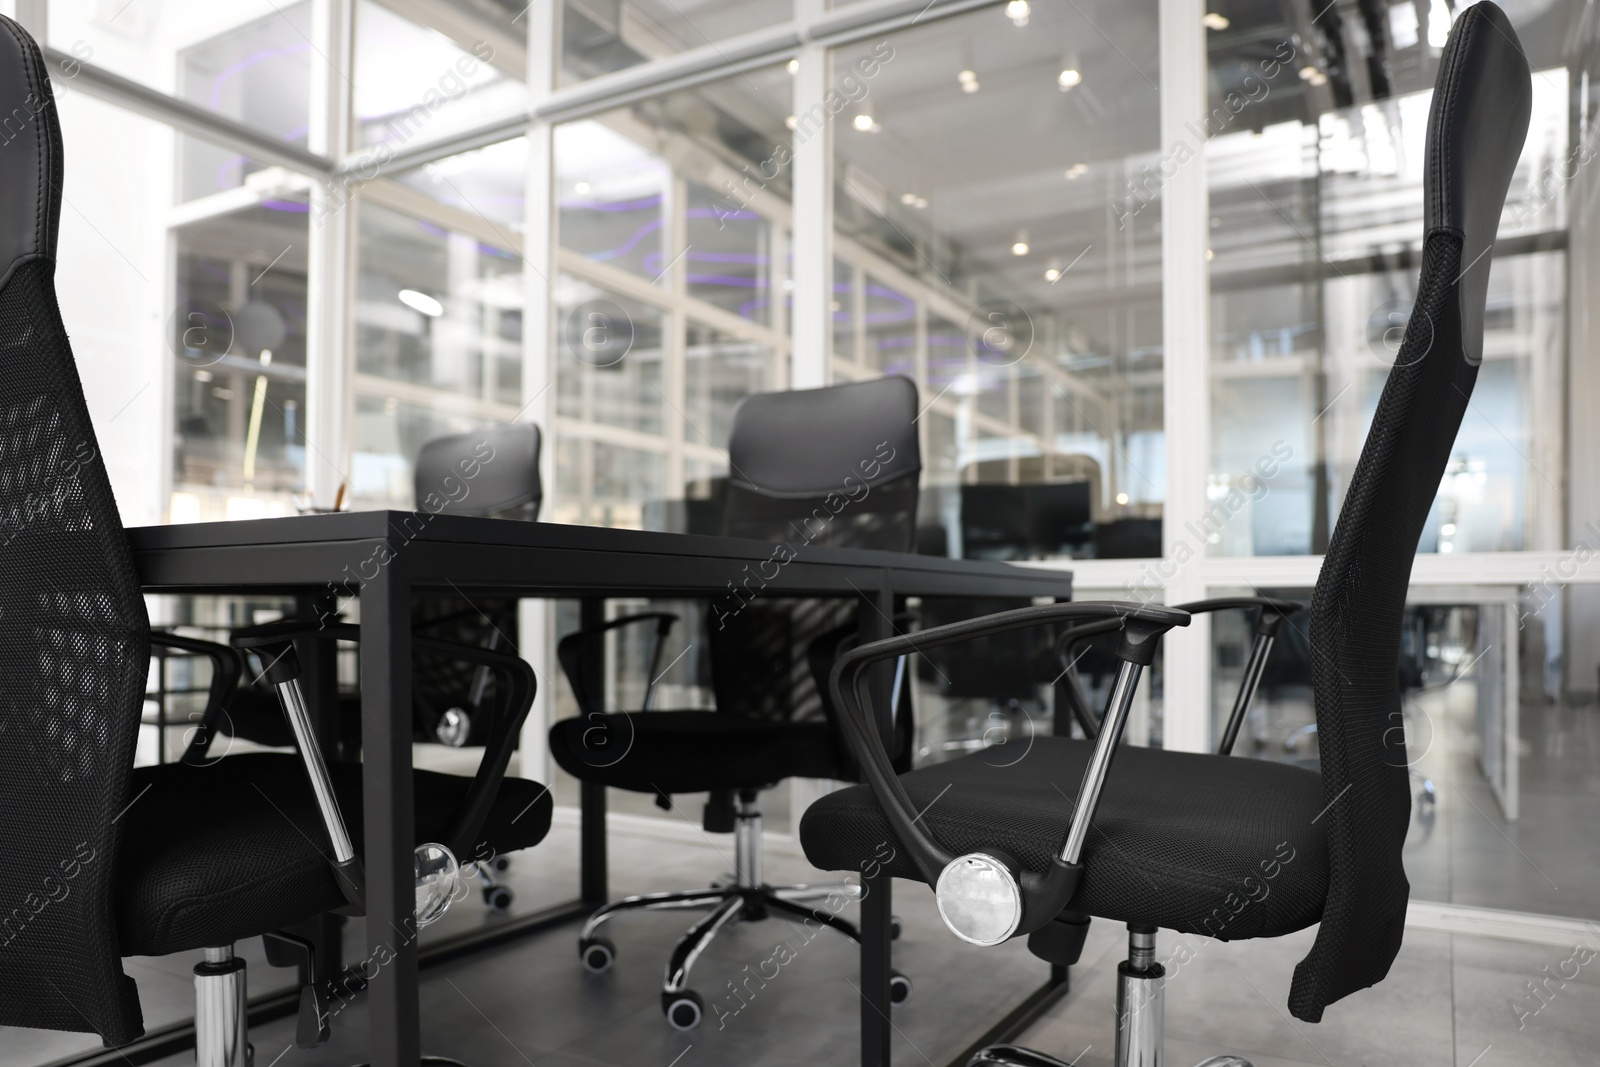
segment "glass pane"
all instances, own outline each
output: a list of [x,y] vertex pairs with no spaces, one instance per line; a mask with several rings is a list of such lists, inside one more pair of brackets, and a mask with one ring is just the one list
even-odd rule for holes
[[645,501],[661,499],[667,495],[666,456],[660,453],[567,435],[558,439],[556,461],[558,490],[557,505],[553,510],[552,521],[611,527],[639,529],[644,527]]
[[415,508],[413,464],[424,443],[434,437],[480,429],[490,424],[488,420],[404,402],[394,397],[358,395],[356,399],[355,447],[350,472],[351,507],[355,509]]
[[526,137],[517,138],[463,153],[396,175],[397,181],[443,204],[482,218],[506,233],[505,243],[511,243],[510,234],[521,234],[524,228],[524,205],[529,146]]
[[174,359],[174,488],[199,497],[200,513],[190,518],[222,518],[228,489],[278,497],[283,502],[304,489],[304,448],[307,268],[307,215],[303,201],[290,210],[266,204],[193,223],[176,230],[176,308],[166,324]]
[[727,204],[724,197],[699,183],[689,182],[686,217],[687,249],[684,255],[688,295],[765,326],[772,322],[773,226],[757,212]]
[[555,130],[556,182],[560,244],[588,259],[655,280],[663,273],[663,210],[671,171],[664,160],[623,136],[598,119],[565,124]]
[[562,82],[573,83],[788,22],[792,16],[794,0],[630,0],[622,3],[587,0],[564,0],[562,15]]
[[527,87],[501,69],[509,61],[504,40],[498,47],[488,39],[454,41],[440,29],[461,33],[456,21],[468,17],[459,11],[437,11],[438,26],[423,27],[371,0],[363,0],[356,7],[353,96],[355,148],[383,143],[393,149],[425,143],[526,110]]
[[[989,6],[834,50],[830,75],[847,101],[833,121],[836,255],[863,272],[865,348],[858,361],[874,371],[915,375],[929,414],[945,419],[927,442],[957,463],[943,501],[924,509],[923,523],[937,522],[952,552],[970,549],[961,533],[962,497],[985,524],[986,554],[1017,558],[1059,555],[1121,557],[1158,555],[1165,486],[1159,186],[1128,210],[1118,210],[1130,188],[1160,158],[1158,15],[1155,0],[1122,4],[1014,4]],[[1035,524],[1021,518],[1002,529],[992,519],[1001,512],[1050,517]],[[810,128],[802,114],[795,136]]]
[[359,219],[359,268],[356,313],[356,373],[421,385],[455,394],[521,406],[521,334],[523,291],[521,262],[514,254],[376,205],[362,204]]
[[734,407],[744,396],[767,389],[773,364],[770,346],[692,322],[688,326],[685,350],[686,414],[690,427],[690,443],[710,445],[719,449],[726,449]]
[[856,327],[858,321],[856,275],[855,268],[846,261],[834,259],[833,299],[831,303],[833,348],[833,358],[854,361],[858,359],[856,340]]
[[557,324],[557,411],[560,416],[657,435],[665,432],[664,368],[666,316],[660,310],[600,288],[571,275],[562,275],[555,288]]
[[[1437,4],[1424,19],[1392,18],[1385,62],[1351,73],[1326,62],[1294,33],[1294,21],[1278,10],[1240,11],[1227,29],[1209,33],[1213,111],[1204,145],[1211,201],[1211,512],[1202,531],[1213,555],[1298,555],[1324,553],[1414,302],[1423,233],[1423,167],[1427,116],[1450,9]],[[1565,544],[1560,497],[1565,431],[1559,383],[1565,372],[1566,183],[1576,164],[1567,144],[1574,122],[1561,29],[1582,7],[1573,0],[1511,11],[1534,71],[1531,127],[1501,221],[1490,277],[1483,367],[1419,548],[1420,552],[1507,551]]]

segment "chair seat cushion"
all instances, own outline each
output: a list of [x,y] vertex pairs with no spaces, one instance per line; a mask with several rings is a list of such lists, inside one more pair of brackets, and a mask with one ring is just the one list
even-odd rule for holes
[[[1113,920],[1142,923],[1227,940],[1287,934],[1319,921],[1329,879],[1321,776],[1305,769],[1259,760],[1123,746],[1116,754],[1083,852],[1084,875],[1070,909]],[[934,839],[953,854],[999,848],[1026,868],[1043,873],[1063,843],[1092,743],[1056,737],[1035,737],[1021,759],[1015,753],[1025,742],[992,748],[900,776]],[[880,862],[890,876],[921,880],[866,786],[856,786],[821,797],[804,812],[799,833],[808,860],[821,869],[870,873]]]
[[560,767],[578,779],[639,792],[668,794],[723,789],[760,788],[790,777],[837,777],[844,773],[839,749],[830,728],[823,722],[774,722],[709,711],[654,711],[562,720],[554,725],[550,735],[552,752]]
[[[153,955],[226,944],[298,923],[345,904],[326,857],[332,854],[307,776],[298,756],[270,753],[233,755],[206,766],[169,765],[134,769],[130,804],[122,818],[117,905],[121,954]],[[537,782],[506,777],[479,837],[498,854],[538,844],[548,832],[553,804],[548,789]],[[415,771],[417,842],[440,841],[448,832],[471,781],[470,777]],[[331,763],[329,769],[347,827],[359,851],[363,831],[360,765]]]

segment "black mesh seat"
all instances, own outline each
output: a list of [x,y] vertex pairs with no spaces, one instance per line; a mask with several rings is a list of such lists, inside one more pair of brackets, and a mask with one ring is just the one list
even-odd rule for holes
[[[327,861],[328,838],[298,758],[260,752],[231,756],[203,767],[178,764],[135,769],[132,776],[133,804],[121,820],[123,835],[116,905],[121,949],[125,954],[158,955],[228,943],[289,926],[342,906],[346,900]],[[553,804],[548,789],[535,782],[506,778],[480,834],[479,856],[504,853],[535,846],[548,832]],[[468,777],[415,771],[416,833],[419,842],[442,840],[472,781]],[[329,764],[329,771],[358,850],[361,846],[362,798],[359,765]]]
[[[1329,875],[1321,778],[1315,772],[1278,763],[1131,747],[1119,751],[1098,806],[1084,853],[1084,875],[1072,903],[1073,909],[1116,921],[1139,922],[1225,940],[1288,934],[1320,920]],[[1026,869],[1044,873],[1072,812],[1073,800],[1093,746],[1089,741],[1040,736],[1020,761],[998,748],[903,774],[900,779],[928,829],[955,854],[995,847],[1007,851]],[[806,810],[799,829],[807,859],[827,870],[858,868],[862,857],[881,855],[880,843],[894,836],[869,787],[856,786],[821,797]],[[883,868],[893,877],[920,877],[902,849]]]
[[[596,720],[572,719],[559,722],[551,731],[552,754],[563,770],[584,780],[638,792],[667,794],[713,790],[759,789],[791,777],[826,778],[838,773],[843,763],[841,745],[826,722],[771,722],[708,711],[654,711],[645,713],[614,713]],[[648,758],[624,758],[637,751]]]

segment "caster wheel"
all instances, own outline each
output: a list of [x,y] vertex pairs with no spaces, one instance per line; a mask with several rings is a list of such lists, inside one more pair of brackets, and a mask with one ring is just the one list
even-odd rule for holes
[[579,942],[580,959],[585,969],[594,974],[603,974],[609,971],[614,963],[616,952],[614,945],[606,939],[596,938]]
[[890,921],[890,927],[891,941],[898,941],[902,937],[904,924],[902,919],[898,916],[892,915]]
[[663,1011],[670,1025],[678,1031],[686,1032],[695,1029],[703,1019],[704,1007],[702,998],[692,990],[685,990],[679,993],[662,993]]
[[914,987],[910,978],[897,972],[892,972],[890,982],[890,998],[892,1004],[897,1005],[904,1003],[911,997]]
[[483,896],[486,904],[493,913],[504,914],[510,910],[515,895],[509,888],[502,886],[486,886],[483,890]]
[[491,862],[491,867],[495,872],[502,873],[510,869],[512,862],[510,856],[498,855]]

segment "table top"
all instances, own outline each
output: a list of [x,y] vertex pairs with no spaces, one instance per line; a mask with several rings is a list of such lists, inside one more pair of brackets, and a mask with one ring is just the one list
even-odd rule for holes
[[837,595],[884,590],[915,596],[1070,597],[1072,577],[1068,571],[1013,564],[807,544],[800,538],[785,545],[734,538],[398,511],[359,511],[239,521],[138,527],[126,530],[142,585],[149,591],[304,591],[331,584],[343,596],[387,567],[413,586],[539,595]]

